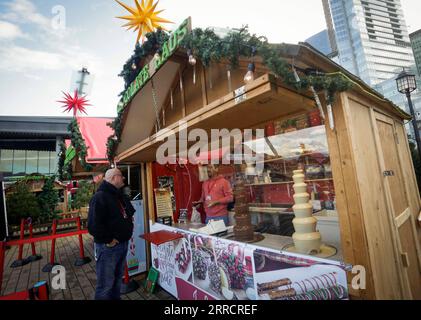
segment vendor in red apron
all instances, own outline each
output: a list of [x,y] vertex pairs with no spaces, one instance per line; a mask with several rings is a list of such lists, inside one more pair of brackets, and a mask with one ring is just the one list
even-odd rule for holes
[[207,165],[209,180],[203,182],[201,199],[198,201],[193,203],[193,205],[203,205],[206,215],[206,225],[211,220],[223,220],[228,227],[229,223],[229,219],[227,205],[233,201],[233,191],[230,182],[218,173],[218,167],[215,165]]

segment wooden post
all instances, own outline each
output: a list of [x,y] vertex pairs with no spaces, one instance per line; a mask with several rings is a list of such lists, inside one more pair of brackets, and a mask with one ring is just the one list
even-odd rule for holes
[[[142,195],[143,201],[144,215],[144,219],[145,233],[149,233],[150,232],[150,228],[149,209],[150,205],[148,196],[147,185],[147,174],[146,167],[145,163],[141,163],[141,181]],[[150,247],[147,242],[146,245],[146,262],[147,270],[149,270],[150,262],[151,264],[151,258]]]
[[153,170],[152,163],[147,163],[146,166],[147,186],[146,184],[147,190],[147,195],[149,220],[151,220],[153,224],[156,220],[156,216],[154,199],[153,182]]
[[64,195],[63,197],[64,199],[64,204],[63,213],[66,214],[68,213],[68,200],[67,187],[65,187],[63,191]]

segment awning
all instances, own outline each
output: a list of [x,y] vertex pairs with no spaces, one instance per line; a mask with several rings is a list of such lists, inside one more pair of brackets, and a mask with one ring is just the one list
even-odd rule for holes
[[[96,118],[80,117],[77,118],[79,129],[87,147],[87,153],[86,162],[92,164],[104,164],[108,163],[107,150],[107,139],[113,134],[113,130],[106,124],[112,122],[113,119],[109,118]],[[76,155],[76,151],[72,145],[70,140],[66,140],[65,143],[67,148],[66,153],[65,164],[73,160]]]
[[[182,119],[189,131],[198,128],[204,129],[209,134],[212,129],[247,129],[264,128],[267,122],[283,116],[291,116],[304,113],[314,109],[314,103],[312,99],[294,92],[278,85],[276,80],[271,74],[266,74],[245,87],[241,94],[237,96],[232,92],[189,115]],[[117,156],[117,162],[148,162],[156,160],[156,151],[171,134],[175,133],[177,140],[181,129],[176,123],[143,140],[135,142],[134,138],[138,137],[139,130],[126,125],[123,135],[126,140],[123,150],[123,143],[119,147],[120,152]],[[151,116],[150,118],[142,118],[142,122],[136,125],[141,128],[144,123],[153,122],[155,118]]]
[[108,163],[107,150],[107,141],[110,136],[113,135],[113,130],[106,124],[112,122],[113,119],[109,118],[100,118],[78,117],[78,122],[80,131],[85,141],[86,146],[88,155],[86,159],[87,163],[96,164]]

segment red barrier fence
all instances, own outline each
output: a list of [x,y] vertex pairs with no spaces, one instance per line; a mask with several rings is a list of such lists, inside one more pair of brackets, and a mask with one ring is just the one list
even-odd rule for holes
[[[63,224],[72,222],[76,222],[78,232],[82,231],[81,224],[81,217],[71,218],[57,220],[53,220],[52,233],[54,237],[57,233],[57,227],[59,224]],[[84,251],[82,234],[79,232],[79,245],[80,257],[75,261],[74,266],[82,266],[92,261],[89,257],[85,257]],[[54,266],[59,265],[55,260],[55,250],[56,238],[53,238],[51,244],[51,251],[50,262],[45,265],[42,270],[44,272],[51,272]]]
[[[35,243],[31,243],[31,245],[32,255],[24,259],[23,258],[23,252],[24,244],[19,244],[18,258],[12,263],[11,268],[15,268],[20,267],[35,261],[42,259],[42,256],[36,254]],[[32,239],[33,237],[33,227],[32,220],[28,219],[29,220],[21,219],[20,232],[20,240],[24,240],[25,229],[28,224],[29,228],[29,238]]]
[[[32,262],[30,259],[32,256],[27,259],[23,259],[23,246],[31,243],[32,251],[32,255],[36,257],[35,244],[37,243],[47,241],[51,241],[51,250],[50,261],[43,269],[44,272],[50,272],[54,266],[59,264],[55,262],[55,248],[56,240],[62,238],[78,236],[79,238],[79,249],[80,257],[75,262],[75,266],[80,266],[91,262],[90,258],[85,256],[83,245],[83,235],[88,234],[88,230],[82,230],[80,216],[78,218],[55,220],[53,222],[51,235],[33,238],[32,222],[29,226],[29,239],[24,239],[25,220],[21,221],[21,226],[20,239],[6,242],[0,242],[0,291],[1,293],[4,273],[4,268],[6,247],[19,246],[18,259],[22,261],[30,261],[22,265]],[[67,223],[70,222],[76,222],[78,230],[71,232],[61,234],[57,234],[57,225],[63,223]],[[24,292],[17,295],[25,298],[27,293]],[[10,297],[17,297],[13,295]]]

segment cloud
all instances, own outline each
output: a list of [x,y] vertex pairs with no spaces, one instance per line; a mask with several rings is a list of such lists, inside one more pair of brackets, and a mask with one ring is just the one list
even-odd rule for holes
[[[65,29],[58,29],[53,27],[53,16],[50,18],[41,14],[33,3],[28,0],[12,0],[4,4],[6,11],[2,14],[0,14],[0,18],[9,20],[9,23],[0,19],[0,40],[10,40],[0,45],[0,70],[25,73],[36,71],[46,71],[71,69],[73,70],[85,67],[102,69],[102,64],[99,59],[79,46],[77,42],[79,30],[66,27]],[[31,38],[23,33],[18,25],[25,26],[31,30]],[[25,38],[33,41],[16,44],[12,41],[18,38]],[[53,8],[65,10],[63,6],[54,6]]]
[[51,25],[50,19],[47,18],[38,12],[34,4],[28,0],[14,0],[5,4],[5,7],[10,11],[3,15],[3,18],[6,18],[16,22],[23,23],[33,23],[44,28],[49,28]]
[[47,51],[30,49],[12,44],[13,45],[4,46],[0,47],[0,70],[16,72],[41,71],[47,71],[69,69],[78,69],[82,66],[87,66],[95,68],[100,68],[102,63],[95,58],[95,57],[87,53],[79,51],[59,52],[51,52]]
[[12,40],[18,38],[26,38],[27,36],[23,34],[19,26],[13,24],[5,21],[0,20],[0,40]]
[[22,71],[42,69],[47,70],[54,70],[61,69],[62,65],[62,60],[59,54],[42,51],[38,51],[14,45],[9,45],[11,46],[0,47],[0,69],[8,71],[13,71],[20,72]]

